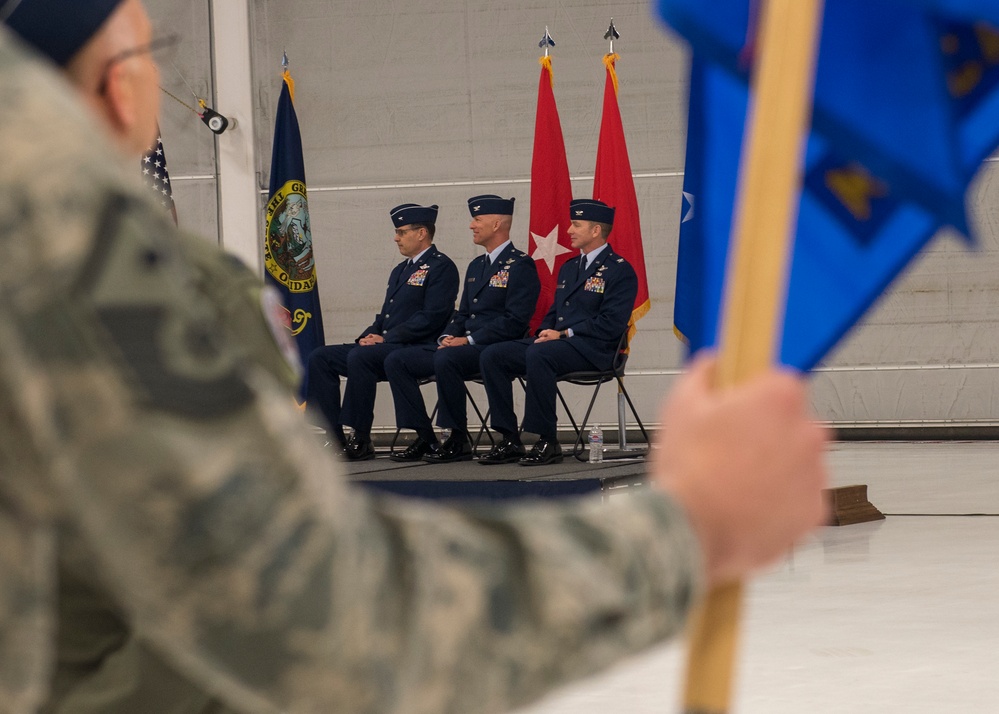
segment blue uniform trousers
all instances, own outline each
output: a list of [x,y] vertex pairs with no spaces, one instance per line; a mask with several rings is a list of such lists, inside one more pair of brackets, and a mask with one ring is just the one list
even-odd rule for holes
[[[386,379],[384,363],[389,355],[410,346],[396,343],[386,343],[364,346],[351,343],[321,347],[313,351],[309,358],[309,379],[306,397],[310,409],[318,408],[330,426],[345,425],[353,427],[358,436],[365,439],[370,437],[377,383]],[[340,376],[347,376],[342,405],[340,397]]]
[[514,409],[512,380],[518,376],[526,376],[526,397],[523,430],[547,438],[557,437],[556,392],[557,377],[571,372],[596,369],[594,365],[563,339],[537,343],[530,339],[499,343],[487,347],[481,356],[480,363],[491,414],[491,426],[505,435],[516,435],[518,431],[516,415]]
[[437,426],[467,432],[467,403],[464,383],[469,378],[478,375],[480,355],[486,347],[475,345],[441,348],[427,346],[413,347],[394,353],[385,360],[385,370],[392,389],[397,427],[414,429],[418,432],[428,431],[432,428],[418,380],[435,375],[438,394],[438,407]]

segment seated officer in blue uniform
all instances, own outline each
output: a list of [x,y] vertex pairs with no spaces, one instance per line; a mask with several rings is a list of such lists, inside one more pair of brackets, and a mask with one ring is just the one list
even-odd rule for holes
[[[471,440],[468,433],[465,381],[480,372],[479,356],[488,345],[524,337],[541,289],[534,260],[514,247],[510,238],[514,200],[492,195],[482,195],[468,199],[473,242],[486,249],[486,254],[473,259],[468,266],[459,309],[435,345],[413,347],[394,352],[385,361],[385,370],[393,393],[397,426],[416,430],[418,439],[405,450],[389,458],[398,461],[415,461],[421,458],[431,462],[465,461],[472,458]],[[449,438],[439,446],[419,386],[419,380],[435,374],[438,397],[438,426],[452,430]]]
[[[331,433],[331,441],[342,445],[346,457],[352,461],[374,458],[374,450],[370,437],[377,382],[385,380],[384,363],[389,355],[408,346],[434,343],[453,313],[459,285],[459,274],[454,262],[433,245],[438,205],[422,206],[410,203],[398,206],[389,212],[395,229],[395,240],[405,260],[394,268],[389,278],[384,302],[374,321],[354,343],[321,347],[310,355],[308,368],[307,405],[315,422],[318,409]],[[347,377],[342,406],[340,399],[340,376]],[[354,434],[347,442],[342,426],[353,426]]]
[[[528,466],[561,462],[563,453],[557,439],[556,378],[569,372],[611,368],[620,339],[628,325],[638,287],[637,275],[631,265],[607,245],[615,210],[599,200],[579,199],[570,202],[571,225],[568,231],[574,248],[581,250],[580,258],[566,262],[559,272],[553,304],[540,325],[536,338],[496,344],[483,351],[480,362],[491,413],[491,425],[504,436],[503,440],[479,460],[481,464],[518,463]],[[521,444],[513,402],[512,379],[526,375],[526,398],[523,431],[536,434],[540,437],[529,454]]]

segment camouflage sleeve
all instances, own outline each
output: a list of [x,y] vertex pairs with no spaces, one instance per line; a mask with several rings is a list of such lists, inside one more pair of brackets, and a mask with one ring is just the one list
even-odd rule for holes
[[[0,169],[0,386],[11,398],[0,407],[30,435],[17,447],[31,452],[33,488],[47,492],[53,514],[81,533],[101,570],[101,579],[129,615],[141,639],[180,671],[238,711],[475,713],[508,709],[676,633],[699,586],[699,554],[689,525],[674,504],[650,492],[634,498],[459,511],[402,501],[375,499],[346,486],[337,465],[320,452],[282,387],[228,342],[210,297],[192,287],[191,271],[179,252],[174,231],[107,160],[108,150],[70,102],[45,102],[56,83],[17,65],[0,44],[0,85],[8,101],[0,109],[0,142],[6,159]],[[28,479],[7,460],[0,462],[3,480]]]
[[296,346],[287,329],[275,313],[281,311],[280,296],[275,294],[272,300],[269,294],[273,289],[235,257],[222,251],[204,239],[186,234],[180,234],[180,249],[191,268],[194,287],[208,295],[219,313],[221,325],[230,335],[234,345],[245,353],[244,358],[262,367],[290,390],[298,390],[301,367]]
[[99,238],[69,290],[32,306],[21,323],[51,325],[42,335],[28,330],[22,337],[50,380],[54,482],[70,517],[76,520],[109,573],[108,580],[144,636],[205,688],[250,711],[331,709],[340,712],[471,712],[504,710],[668,636],[681,626],[696,584],[696,549],[684,518],[668,502],[651,494],[612,505],[586,502],[463,512],[368,497],[345,486],[333,461],[325,461],[285,396],[264,373],[240,369],[237,356],[213,338],[212,308],[199,293],[185,289],[184,266],[169,249],[169,234],[157,235],[140,205],[118,198],[103,213]]

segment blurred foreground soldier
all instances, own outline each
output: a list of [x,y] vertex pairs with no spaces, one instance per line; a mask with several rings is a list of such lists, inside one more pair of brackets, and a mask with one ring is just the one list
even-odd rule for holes
[[[153,52],[175,45],[176,37],[153,38],[151,24],[139,0],[129,0],[0,0],[0,17],[19,38],[60,68],[123,157],[137,159],[155,143],[160,95],[158,67],[152,60]],[[234,256],[208,246],[205,239],[184,234],[179,237],[181,249],[195,268],[191,287],[208,295],[224,316],[220,327],[231,333],[251,359],[261,364],[291,389],[297,386],[301,370],[296,344],[281,320],[281,296]]]
[[[404,259],[390,274],[383,306],[373,322],[353,343],[316,348],[309,357],[306,401],[313,420],[328,428],[333,445],[342,445],[344,457],[350,460],[374,459],[375,452],[370,436],[378,381],[386,380],[385,361],[393,352],[417,344],[433,344],[453,313],[458,291],[459,276],[455,264],[433,244],[438,205],[424,206],[408,203],[396,207],[389,212],[395,231],[395,241]],[[347,377],[342,406],[340,398],[340,377]],[[345,438],[343,426],[354,427],[350,441]]]
[[[540,292],[540,284],[534,260],[513,246],[510,236],[515,201],[494,195],[482,195],[468,199],[473,242],[487,250],[486,254],[473,259],[467,268],[460,306],[436,344],[409,348],[395,352],[385,362],[385,370],[393,393],[397,427],[415,429],[418,439],[406,449],[390,457],[397,461],[425,460],[440,463],[470,460],[473,456],[470,436],[468,432],[465,381],[480,373],[479,356],[488,345],[521,337],[525,334]],[[443,444],[438,444],[420,389],[419,380],[435,375],[438,396],[438,425],[452,433]]]
[[0,252],[0,595],[0,710],[14,714],[255,714],[285,712],[469,714],[506,711],[678,633],[691,606],[706,586],[741,576],[776,558],[822,520],[824,431],[809,419],[802,380],[776,371],[724,393],[710,390],[712,361],[703,359],[682,379],[662,414],[663,436],[650,479],[654,487],[607,504],[590,500],[457,510],[369,495],[347,486],[334,459],[325,458],[277,381],[228,342],[211,299],[189,287],[191,268],[178,248],[176,230],[127,166],[116,166],[96,124],[48,69],[26,59],[0,31]]
[[[614,209],[599,200],[578,199],[570,202],[571,225],[568,230],[573,248],[581,251],[580,258],[565,262],[559,272],[552,306],[540,325],[535,338],[497,344],[484,351],[481,357],[482,373],[489,402],[492,426],[503,435],[503,440],[478,461],[484,465],[518,462],[522,465],[531,466],[562,462],[562,451],[557,438],[556,391],[557,377],[571,372],[611,368],[620,339],[630,319],[638,284],[634,269],[624,258],[614,253],[607,242],[614,219]],[[526,375],[526,393],[523,431],[536,434],[540,437],[528,454],[523,447],[514,410],[512,379]]]

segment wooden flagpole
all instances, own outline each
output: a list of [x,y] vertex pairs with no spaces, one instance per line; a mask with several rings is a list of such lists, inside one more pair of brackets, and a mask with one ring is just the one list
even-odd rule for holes
[[[815,68],[822,13],[822,0],[766,0],[756,46],[754,82],[740,171],[740,186],[734,218],[722,319],[717,387],[723,389],[739,383],[775,364],[781,331],[793,230],[796,223],[802,160],[810,119]],[[693,619],[689,641],[684,706],[686,714],[723,714],[729,711],[742,591],[741,582],[713,589]]]

